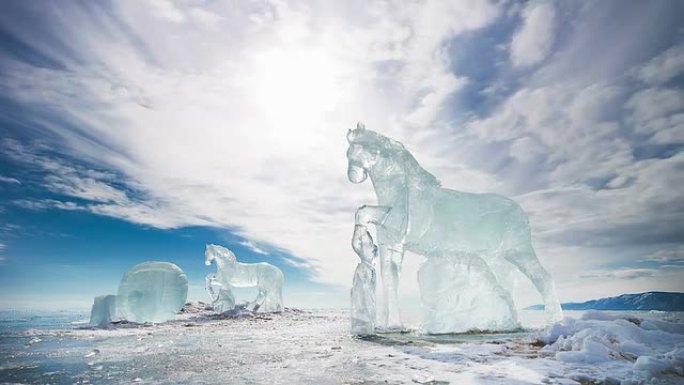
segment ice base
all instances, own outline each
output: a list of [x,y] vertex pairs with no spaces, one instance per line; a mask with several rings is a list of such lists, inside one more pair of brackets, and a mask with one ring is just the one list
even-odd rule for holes
[[104,296],[99,296],[95,297],[91,310],[90,319],[90,324],[97,325],[106,325],[118,319],[117,314],[117,295],[106,295]]
[[425,261],[419,271],[418,276],[423,306],[423,331],[431,334],[458,333],[476,330],[485,331],[508,331],[520,328],[514,304],[508,292],[500,286],[491,271],[483,260],[476,256],[463,255],[459,258],[442,258],[434,257]]

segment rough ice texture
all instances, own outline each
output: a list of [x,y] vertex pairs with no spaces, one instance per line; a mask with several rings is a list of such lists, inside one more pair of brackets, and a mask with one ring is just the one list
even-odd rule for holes
[[90,319],[90,324],[97,325],[106,325],[113,321],[118,319],[116,307],[117,297],[116,295],[106,295],[104,296],[99,296],[95,297],[91,310]]
[[361,260],[356,269],[353,281],[353,286],[351,290],[351,332],[356,335],[371,335],[375,333],[375,320],[376,316],[375,297],[376,278],[374,264],[377,253],[377,249],[370,234],[365,226],[357,225],[352,240],[352,246],[355,251]]
[[475,330],[511,330],[519,328],[516,309],[508,292],[498,284],[496,278],[483,260],[476,256],[464,256],[460,258],[445,258],[433,257],[425,261],[418,272],[418,278],[424,310],[424,321],[422,327],[424,332],[436,334],[465,332]]
[[223,313],[235,309],[235,297],[229,289],[224,289],[218,281],[214,272],[206,276],[206,290],[212,300],[211,305],[214,311],[218,313]]
[[[231,301],[235,304],[234,298],[231,289],[241,287],[255,287],[258,291],[257,297],[246,305],[246,309],[251,311],[264,313],[279,312],[283,311],[282,290],[284,279],[282,271],[273,265],[264,262],[251,264],[242,263],[238,262],[235,255],[227,248],[216,245],[207,245],[205,252],[205,265],[210,266],[213,260],[216,264],[217,272],[207,277],[207,289],[214,305],[220,308],[219,312],[227,311]],[[220,288],[218,294],[215,293],[214,285]]]
[[[382,290],[379,294],[378,322],[377,327],[380,331],[402,329],[397,290],[404,250],[425,256],[429,261],[437,258],[450,268],[440,269],[431,262],[422,271],[422,298],[440,296],[429,301],[425,313],[425,324],[438,326],[439,332],[453,332],[463,329],[444,317],[452,317],[454,309],[433,309],[445,300],[442,296],[455,297],[453,291],[459,291],[458,298],[474,298],[480,303],[471,312],[462,314],[474,329],[498,328],[505,329],[517,325],[511,291],[510,273],[517,269],[530,279],[542,296],[549,323],[563,318],[552,278],[539,262],[532,246],[528,219],[520,206],[508,198],[493,194],[474,194],[442,188],[439,181],[431,174],[422,168],[402,144],[365,128],[360,122],[355,129],[348,132],[348,179],[354,183],[361,183],[370,177],[377,196],[377,205],[363,205],[357,210],[355,225],[375,225],[380,264],[380,281]],[[449,284],[455,273],[465,281],[478,278],[484,279],[485,284]],[[458,265],[477,267],[477,272],[456,273]],[[444,283],[436,286],[427,281],[436,281]]]
[[151,261],[136,265],[125,274],[120,283],[118,293],[117,308],[123,318],[129,321],[141,323],[148,322],[163,322],[173,318],[186,302],[188,289],[188,282],[185,273],[176,265],[172,263]]
[[674,323],[656,319],[638,318],[623,314],[609,314],[598,312],[588,312],[579,319],[567,318],[551,326],[539,339],[547,344],[541,351],[553,355],[558,361],[571,364],[588,364],[595,365],[603,363],[609,364],[614,362],[633,363],[624,379],[638,383],[649,383],[653,378],[662,374],[672,374],[684,377],[684,323]]
[[[235,312],[233,317],[218,316],[201,304],[189,307],[173,321],[141,327],[134,325],[118,324],[106,329],[81,327],[69,323],[84,315],[60,311],[34,318],[23,312],[0,312],[0,318],[11,316],[23,329],[3,329],[0,376],[3,382],[29,384],[73,384],[88,378],[89,383],[101,385],[137,382],[157,384],[300,384],[304,385],[373,384],[529,385],[534,384],[563,385],[615,385],[682,385],[681,365],[665,370],[649,380],[631,381],[635,374],[635,360],[627,355],[602,362],[567,362],[556,360],[555,351],[541,352],[541,345],[528,333],[503,334],[427,336],[415,333],[386,335],[381,338],[366,340],[348,338],[348,311],[340,310],[299,311],[287,309],[275,316]],[[619,319],[633,319],[645,330],[658,330],[669,334],[668,338],[646,339],[643,345],[652,352],[645,355],[655,360],[638,357],[639,367],[682,355],[670,354],[682,341],[683,313],[645,312],[621,312],[618,317],[595,323],[607,329],[618,327]],[[543,325],[543,312],[522,310],[518,313],[524,326]],[[46,319],[56,321],[51,329],[35,328],[32,322],[44,323]],[[570,338],[584,328],[576,328],[564,335]]]

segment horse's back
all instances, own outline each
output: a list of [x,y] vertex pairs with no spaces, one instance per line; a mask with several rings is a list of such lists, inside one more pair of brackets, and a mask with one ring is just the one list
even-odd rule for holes
[[437,188],[432,190],[418,193],[415,200],[410,203],[411,210],[410,214],[411,232],[408,242],[417,244],[419,248],[433,251],[454,250],[467,250],[471,251],[498,248],[512,229],[520,229],[529,232],[529,226],[526,216],[518,204],[506,197],[495,194],[482,194],[461,192],[443,188]]
[[284,279],[282,271],[272,264],[265,262],[260,262],[258,263],[238,263],[237,268],[232,280],[240,283],[244,287],[253,287],[257,286],[261,287],[278,285],[282,283]]

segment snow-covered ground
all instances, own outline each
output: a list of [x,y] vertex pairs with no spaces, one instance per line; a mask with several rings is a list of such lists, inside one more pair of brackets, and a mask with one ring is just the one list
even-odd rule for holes
[[684,384],[684,321],[682,313],[644,312],[598,312],[578,313],[549,328],[509,334],[426,336],[414,333],[381,336],[365,340],[352,338],[349,334],[348,311],[322,310],[303,311],[289,309],[280,315],[240,315],[236,318],[220,319],[200,310],[180,315],[177,320],[157,325],[122,324],[106,329],[91,328],[82,325],[60,328],[2,328],[0,334],[0,383],[63,384],[404,384],[608,384]]

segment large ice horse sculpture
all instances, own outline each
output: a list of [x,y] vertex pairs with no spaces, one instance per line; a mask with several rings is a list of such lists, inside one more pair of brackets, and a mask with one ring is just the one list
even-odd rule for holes
[[[236,257],[228,248],[211,244],[206,246],[205,253],[205,264],[209,267],[214,260],[217,268],[217,273],[209,274],[206,279],[207,290],[212,299],[212,304],[219,313],[232,309],[235,301],[231,289],[237,287],[256,287],[258,291],[257,298],[247,304],[247,309],[256,312],[262,312],[266,313],[279,312],[283,311],[282,290],[284,279],[282,271],[273,265],[264,262],[247,264],[238,262]],[[219,286],[218,294],[214,291],[214,286]]]
[[[539,262],[532,247],[528,218],[520,207],[510,199],[498,195],[466,193],[443,188],[434,176],[422,168],[402,144],[368,129],[359,123],[355,129],[348,131],[348,179],[355,184],[371,178],[377,197],[377,205],[363,205],[356,211],[354,240],[369,225],[375,225],[380,264],[381,293],[376,327],[380,332],[402,329],[397,289],[404,251],[410,251],[428,258],[418,274],[425,311],[424,329],[427,324],[427,331],[443,333],[463,331],[460,323],[465,320],[470,329],[503,329],[517,326],[517,318],[513,300],[504,283],[515,268],[529,278],[543,297],[547,319],[551,322],[562,318],[562,313],[552,278]],[[498,307],[498,313],[491,315],[490,307]]]

